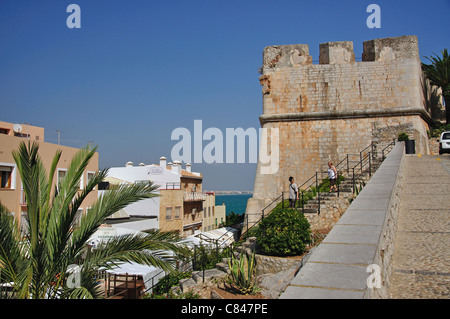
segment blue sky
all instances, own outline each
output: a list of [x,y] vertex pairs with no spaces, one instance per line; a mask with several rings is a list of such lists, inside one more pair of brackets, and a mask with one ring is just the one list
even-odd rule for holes
[[[71,0],[0,0],[0,120],[16,123],[28,123],[46,128],[46,142],[57,142],[57,130],[61,130],[61,144],[80,148],[91,140],[99,146],[99,167],[123,166],[127,161],[157,163],[160,156],[170,157],[171,149],[177,142],[171,140],[171,132],[179,126],[193,130],[194,119],[202,119],[204,129],[215,126],[225,132],[225,128],[259,128],[259,116],[262,112],[262,100],[258,69],[262,65],[262,49],[269,45],[308,43],[314,62],[319,58],[319,44],[330,41],[353,41],[356,58],[361,56],[363,40],[406,35],[418,35],[420,56],[428,56],[450,46],[450,0],[410,1],[324,1],[246,1],[229,1]],[[205,189],[228,190],[253,190],[256,164],[193,164],[193,170],[203,172]],[[367,6],[373,2],[381,7],[381,29],[370,29],[366,26]],[[74,3],[81,7],[81,29],[69,29],[66,24],[68,5]]]

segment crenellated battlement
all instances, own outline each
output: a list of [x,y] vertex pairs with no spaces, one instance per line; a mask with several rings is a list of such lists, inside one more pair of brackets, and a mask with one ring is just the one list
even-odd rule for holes
[[[363,42],[362,62],[381,61],[386,62],[404,59],[419,59],[418,40],[416,36],[403,36],[399,37],[376,39]],[[277,69],[313,65],[313,58],[309,54],[309,45],[305,44],[296,44],[292,45],[283,45],[269,46],[264,49],[263,56],[263,68],[264,72],[269,72]],[[319,65],[328,64],[355,63],[355,55],[352,41],[338,41],[319,44]]]
[[422,72],[416,36],[401,36],[403,37],[370,40],[363,43],[364,50],[361,62],[356,62],[352,41],[327,42],[319,45],[320,53],[319,64],[312,64],[313,59],[309,53],[309,46],[305,44],[271,46],[264,48],[263,63],[263,74],[260,78],[263,94],[263,114],[260,118],[262,124],[267,121],[280,119],[281,114],[289,114],[289,118],[316,118],[319,112],[324,113],[320,117],[334,116],[346,117],[357,113],[362,116],[377,115],[381,116],[407,108],[414,109],[423,109],[423,102],[421,76]]

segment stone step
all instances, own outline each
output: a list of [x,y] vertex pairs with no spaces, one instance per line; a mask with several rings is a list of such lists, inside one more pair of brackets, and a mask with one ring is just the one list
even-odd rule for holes
[[231,273],[229,267],[228,268],[228,263],[223,263],[223,262],[221,263],[217,263],[215,267],[220,270],[228,274],[230,274]]
[[211,269],[208,269],[203,272],[204,271],[199,271],[192,275],[192,277],[191,277],[197,284],[202,283],[207,281],[211,281],[212,278],[219,278],[223,277],[227,274],[225,271],[215,268]]
[[318,209],[316,208],[306,208],[306,206],[303,210],[301,209],[298,211],[302,212],[302,210],[304,214],[314,214],[318,212]]
[[337,196],[337,192],[333,192],[335,191],[331,192],[320,192],[320,197],[325,199],[336,198]]

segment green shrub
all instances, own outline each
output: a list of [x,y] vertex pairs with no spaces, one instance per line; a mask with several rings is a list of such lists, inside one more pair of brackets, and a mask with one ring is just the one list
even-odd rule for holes
[[402,132],[398,134],[398,140],[401,141],[405,141],[409,140],[409,137],[407,133],[403,132]]
[[311,241],[310,225],[303,214],[294,209],[276,207],[269,216],[263,219],[259,224],[257,235],[257,241],[262,253],[266,255],[277,256],[295,256],[300,255],[305,251],[306,247]]
[[193,270],[197,271],[205,269],[213,269],[217,263],[222,261],[223,258],[228,257],[229,251],[230,250],[228,247],[222,248],[200,245],[195,247],[193,259]]
[[153,290],[155,294],[161,294],[168,293],[171,289],[174,286],[178,285],[180,280],[183,279],[191,277],[191,272],[180,272],[176,271],[171,273],[170,273],[159,280],[159,281],[155,286]]
[[441,133],[445,131],[450,131],[450,122],[449,124],[439,123],[441,122],[436,122],[431,124],[430,129],[431,130],[427,131],[429,139],[430,138],[435,138],[440,137]]
[[238,224],[244,221],[244,214],[238,215],[240,214],[237,214],[232,211],[231,213],[226,215],[226,219],[225,226],[230,227],[234,225]]
[[200,299],[200,295],[199,292],[196,293],[191,289],[183,293],[180,288],[175,290],[176,291],[170,290],[165,293],[159,293],[161,294],[153,293],[147,293],[142,296],[141,299]]

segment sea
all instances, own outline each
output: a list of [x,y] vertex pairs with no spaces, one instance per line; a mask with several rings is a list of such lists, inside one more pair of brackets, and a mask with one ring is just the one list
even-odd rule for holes
[[222,205],[224,202],[226,206],[226,215],[229,215],[232,211],[236,214],[241,215],[245,213],[246,208],[247,204],[247,200],[252,197],[252,194],[235,194],[231,195],[216,195],[215,198],[215,205]]

